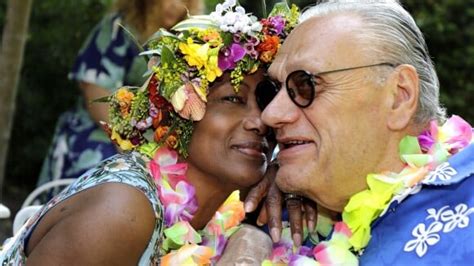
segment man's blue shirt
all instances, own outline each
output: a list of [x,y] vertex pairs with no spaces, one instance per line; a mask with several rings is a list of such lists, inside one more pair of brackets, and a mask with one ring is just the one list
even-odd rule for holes
[[446,162],[440,165],[424,179],[421,189],[416,189],[401,202],[393,200],[385,214],[375,221],[372,227],[372,237],[360,260],[360,265],[474,265],[474,143],[452,157]]

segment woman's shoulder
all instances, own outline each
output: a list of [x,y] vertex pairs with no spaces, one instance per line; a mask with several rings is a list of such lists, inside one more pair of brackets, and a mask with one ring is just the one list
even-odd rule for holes
[[[92,264],[106,261],[111,264],[135,264],[142,256],[144,251],[150,244],[151,239],[157,229],[158,220],[148,199],[139,191],[130,186],[120,183],[105,183],[76,194],[60,203],[48,212],[38,224],[30,238],[28,250],[28,261],[35,262],[43,262],[47,264],[67,263],[68,258],[77,258],[76,263],[85,264]],[[50,250],[54,250],[54,261],[40,254],[52,254]]]
[[[105,160],[82,176],[65,192],[48,204],[29,241],[29,250],[36,250],[44,248],[58,247],[58,251],[76,257],[90,256],[90,259],[109,259],[114,263],[127,261],[131,258],[137,259],[143,257],[144,251],[156,246],[162,233],[162,207],[156,195],[156,188],[150,178],[146,166],[146,159],[135,153],[115,155]],[[73,255],[70,250],[72,245],[79,245],[72,248],[76,250]],[[68,250],[60,250],[63,245],[68,246]],[[156,257],[156,252],[149,251],[149,253]],[[69,243],[60,243],[65,240]],[[89,264],[88,260],[82,263]],[[114,256],[120,257],[118,261]],[[105,254],[115,254],[110,256]]]

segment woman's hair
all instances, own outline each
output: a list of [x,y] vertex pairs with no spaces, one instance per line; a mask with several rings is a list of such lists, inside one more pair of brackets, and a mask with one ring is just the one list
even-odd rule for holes
[[[165,12],[167,10],[159,10],[160,14],[150,14],[151,9],[152,10],[151,6],[156,5],[160,5],[164,1],[171,1],[169,0],[116,0],[113,7],[113,10],[123,14],[125,22],[132,27],[141,35],[147,35],[147,15],[151,15],[161,17],[161,13]],[[203,10],[203,0],[180,0],[187,8],[190,14],[201,14]],[[163,25],[154,25],[153,30],[155,30]],[[183,17],[180,20],[184,19],[187,14],[183,13]]]
[[445,109],[440,106],[439,99],[439,81],[432,61],[429,55],[428,50],[423,35],[410,14],[395,0],[366,0],[352,1],[337,0],[323,2],[304,11],[300,19],[300,22],[304,21],[313,17],[319,17],[339,13],[356,14],[364,23],[364,28],[358,33],[358,37],[365,46],[368,53],[372,58],[398,65],[401,64],[409,64],[415,67],[419,76],[420,93],[419,95],[417,112],[415,118],[415,123],[425,123],[433,119],[437,119],[441,123],[445,118]]

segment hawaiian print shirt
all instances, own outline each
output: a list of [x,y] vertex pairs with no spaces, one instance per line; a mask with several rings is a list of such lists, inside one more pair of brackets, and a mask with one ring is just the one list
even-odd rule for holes
[[125,184],[135,187],[144,193],[151,203],[155,214],[156,221],[154,230],[146,249],[142,255],[140,260],[139,265],[159,265],[159,247],[161,243],[163,228],[162,216],[163,208],[158,198],[156,187],[150,175],[146,166],[146,159],[137,153],[125,154],[118,154],[103,161],[96,167],[86,172],[74,183],[65,190],[52,199],[20,229],[16,235],[6,241],[0,254],[0,261],[1,265],[25,265],[27,259],[25,253],[25,248],[28,240],[35,227],[47,212],[59,203],[80,192],[101,184],[113,182]]
[[360,258],[360,265],[474,265],[474,220],[474,192],[474,143],[462,151],[454,155],[446,162],[440,165],[426,177],[422,185],[414,188],[405,195],[393,199],[389,207],[373,225],[371,241]]
[[[122,85],[139,86],[147,79],[143,75],[147,69],[146,61],[139,55],[139,50],[132,38],[121,26],[124,22],[121,15],[116,13],[112,13],[105,16],[91,32],[82,47],[69,74],[69,78],[78,82],[85,82],[99,86],[113,92]],[[37,186],[53,180],[67,178],[77,178],[103,160],[117,153],[116,148],[102,129],[92,119],[85,107],[88,103],[81,96],[75,106],[61,115],[57,122],[53,140],[44,161]],[[133,28],[125,25],[129,31],[134,32]]]

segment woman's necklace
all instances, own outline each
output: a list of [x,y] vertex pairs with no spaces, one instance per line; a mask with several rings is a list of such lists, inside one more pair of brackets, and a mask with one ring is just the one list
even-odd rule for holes
[[[189,222],[198,209],[195,189],[188,181],[186,175],[187,163],[178,163],[178,157],[176,152],[165,147],[157,150],[149,164],[149,169],[156,185],[159,198],[164,208],[164,239],[161,246],[161,253],[165,255],[161,259],[161,265],[209,265],[217,261],[222,253],[228,238],[237,230],[245,215],[243,204],[239,198],[239,191],[234,191],[220,207],[214,216],[202,230],[196,232]],[[148,154],[155,150],[153,147],[146,147],[141,152]]]
[[472,128],[468,123],[458,116],[452,116],[443,126],[439,127],[436,122],[431,122],[430,129],[424,132],[419,137],[407,136],[402,139],[399,146],[401,159],[405,164],[404,169],[399,173],[388,172],[379,174],[370,174],[366,177],[369,188],[356,194],[351,197],[342,214],[342,221],[335,224],[330,240],[321,242],[312,249],[306,247],[294,248],[292,242],[287,239],[276,245],[269,260],[264,261],[263,265],[287,264],[292,265],[358,265],[358,256],[354,253],[360,253],[370,242],[371,223],[383,214],[393,200],[401,201],[412,191],[421,188],[421,183],[428,173],[452,156],[473,142]]

